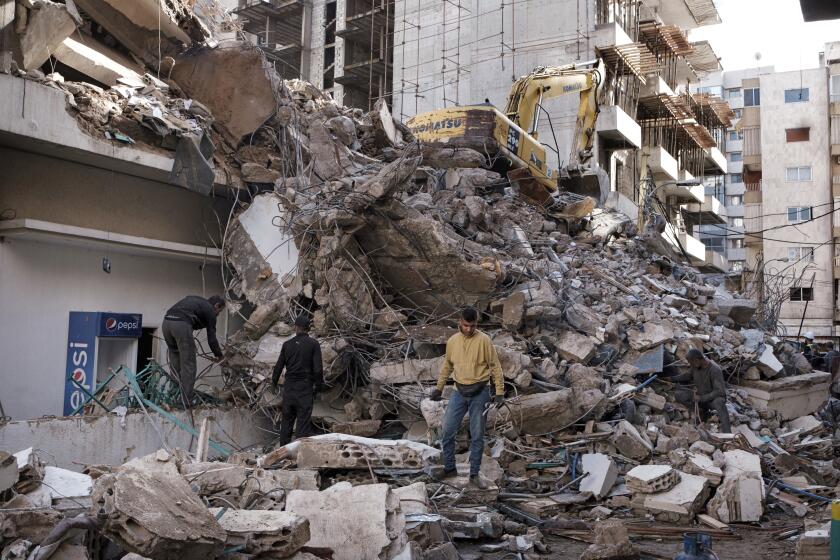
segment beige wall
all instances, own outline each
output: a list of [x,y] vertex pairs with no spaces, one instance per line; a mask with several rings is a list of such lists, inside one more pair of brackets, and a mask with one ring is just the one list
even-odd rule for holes
[[215,211],[224,224],[231,204],[226,199],[205,197],[178,187],[41,155],[0,147],[0,161],[4,162],[3,171],[0,175],[0,209],[10,209],[18,219],[27,218],[123,234],[197,245],[210,245],[211,238],[217,241],[220,236]]

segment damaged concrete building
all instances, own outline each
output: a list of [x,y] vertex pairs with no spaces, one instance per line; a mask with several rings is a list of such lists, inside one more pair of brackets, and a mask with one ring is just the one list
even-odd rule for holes
[[[784,537],[783,546],[812,554],[822,546],[826,509],[840,482],[833,446],[840,406],[829,398],[830,373],[814,370],[800,352],[755,324],[756,302],[731,289],[692,254],[670,248],[658,227],[639,227],[636,204],[606,203],[564,191],[537,205],[475,150],[418,142],[381,94],[368,106],[349,107],[312,83],[279,73],[284,63],[306,68],[306,49],[288,49],[319,3],[272,2],[270,10],[302,10],[277,21],[244,2],[229,12],[212,2],[166,2],[151,12],[148,2],[18,0],[11,15],[5,2],[0,86],[13,102],[0,110],[5,172],[0,179],[2,303],[15,312],[3,317],[4,351],[19,362],[0,371],[4,406],[16,419],[0,422],[0,546],[6,558],[170,559],[174,558],[423,559],[474,557],[624,558],[674,547],[686,530],[706,532],[722,547],[741,537],[748,551]],[[673,222],[693,212],[677,179],[705,174],[715,151],[702,143],[727,124],[727,108],[712,98],[670,92],[645,96],[634,108],[645,126],[619,116],[620,104],[603,108],[620,125],[635,125],[638,143],[608,150],[604,128],[598,150],[642,159],[655,178],[640,205]],[[457,436],[457,472],[441,482],[440,426],[453,386],[444,387],[442,402],[430,399],[460,308],[475,306],[500,359],[504,380],[504,406],[489,407],[479,485],[468,477],[465,430]],[[224,363],[203,366],[200,404],[182,411],[162,388],[171,377],[156,328],[167,305],[186,292],[224,294],[228,310]],[[318,434],[281,446],[276,443],[286,390],[271,383],[272,370],[300,312],[312,314],[312,333],[322,347],[325,387],[315,400],[311,418]],[[705,2],[645,2],[654,18],[634,23],[632,48],[663,60],[650,77],[627,56],[624,42],[598,51],[623,69],[616,82],[659,87],[701,62],[667,17],[717,18]],[[677,397],[690,350],[701,350],[723,369],[732,434]],[[368,14],[363,1],[334,6],[339,19]],[[607,19],[638,2],[597,2]],[[259,32],[249,9],[266,19],[267,44],[258,50]],[[90,341],[71,339],[76,318],[90,327]],[[43,49],[28,33],[48,35],[64,47]],[[653,161],[665,162],[666,148],[675,151],[667,180]],[[137,378],[141,357],[158,377]],[[27,310],[45,314],[53,330],[36,329],[41,319]],[[65,417],[35,418],[59,412],[64,393]],[[617,22],[603,20],[601,29],[620,30]],[[150,36],[149,17],[163,19]],[[705,199],[693,198],[703,216]]]

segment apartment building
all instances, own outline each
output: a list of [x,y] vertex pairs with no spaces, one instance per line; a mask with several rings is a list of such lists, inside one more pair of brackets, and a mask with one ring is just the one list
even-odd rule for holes
[[[720,149],[727,129],[731,127],[731,111],[724,101],[706,93],[691,95],[688,86],[721,67],[709,43],[689,41],[687,31],[721,21],[712,0],[586,0],[504,2],[500,0],[444,1],[396,0],[394,9],[393,90],[391,95],[395,114],[403,119],[442,107],[485,102],[503,108],[511,83],[538,66],[555,66],[601,58],[606,63],[593,160],[610,175],[611,203],[634,217],[641,205],[666,216],[669,222],[664,236],[676,250],[688,254],[694,264],[710,272],[730,269],[723,254],[708,250],[693,231],[701,225],[727,222],[724,202],[705,192],[701,180],[726,173],[727,161]],[[550,147],[547,158],[553,167],[568,163],[578,102],[576,94],[544,100],[537,133]],[[646,191],[640,187],[650,176],[656,185]]]
[[744,143],[743,131],[738,126],[745,107],[759,106],[760,98],[755,88],[743,88],[744,81],[757,80],[760,75],[773,73],[774,69],[771,65],[746,69],[711,73],[697,85],[691,89],[698,93],[707,93],[725,99],[734,113],[731,126],[726,129],[721,147],[727,160],[727,174],[704,177],[704,184],[707,194],[724,203],[726,208],[727,222],[723,224],[710,224],[698,226],[696,234],[707,248],[726,257],[732,273],[744,270],[746,255],[744,228],[744,195],[746,191],[743,169]]
[[744,107],[739,129],[743,136],[743,173],[745,185],[745,279],[757,286],[766,305],[777,306],[779,334],[796,337],[810,331],[818,337],[835,337],[840,335],[838,317],[838,278],[835,255],[840,223],[835,212],[840,202],[840,160],[840,99],[830,97],[840,87],[840,42],[827,45],[820,67],[800,71],[766,73],[742,81],[742,90],[756,101],[754,105]]

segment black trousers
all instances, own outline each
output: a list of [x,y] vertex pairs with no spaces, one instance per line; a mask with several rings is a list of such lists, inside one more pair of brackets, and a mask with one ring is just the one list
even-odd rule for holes
[[196,361],[196,349],[192,325],[185,321],[176,321],[165,319],[162,324],[162,331],[168,350],[169,365],[178,378],[181,386],[183,403],[186,408],[191,406],[197,370]]
[[283,446],[291,442],[293,431],[297,438],[308,437],[312,432],[311,417],[314,399],[314,392],[311,380],[293,380],[287,379],[284,385],[284,390],[282,406],[282,414],[279,445]]
[[[716,412],[720,423],[720,428],[722,433],[731,433],[730,420],[726,406],[726,399],[721,397],[708,402],[698,402],[698,408],[701,416],[700,420],[705,422],[710,415],[711,410]],[[693,413],[694,409],[693,390],[686,388],[677,388],[675,392],[675,397],[677,401],[687,407]]]

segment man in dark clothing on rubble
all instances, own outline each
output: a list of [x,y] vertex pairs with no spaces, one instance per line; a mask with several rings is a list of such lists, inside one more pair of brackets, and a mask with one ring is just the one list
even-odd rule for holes
[[323,370],[320,344],[308,335],[310,323],[308,315],[302,314],[295,319],[295,336],[283,344],[278,360],[273,370],[272,383],[276,390],[281,373],[286,369],[282,409],[282,415],[279,445],[284,446],[292,440],[293,424],[296,438],[307,437],[311,432],[311,417],[315,393],[323,390]]
[[677,388],[675,394],[676,400],[693,411],[696,402],[700,413],[700,420],[705,421],[710,411],[716,411],[722,433],[731,433],[730,421],[726,405],[726,389],[722,371],[718,365],[705,357],[700,350],[693,348],[688,351],[686,358],[692,369],[687,373],[670,378],[675,382],[693,382],[694,388]]
[[193,331],[206,329],[207,341],[218,363],[224,356],[216,337],[216,317],[226,305],[221,296],[213,296],[208,299],[192,294],[179,301],[166,312],[162,327],[163,335],[168,348],[168,357],[170,366],[178,378],[181,388],[183,405],[186,409],[191,405],[196,375],[196,349]]

